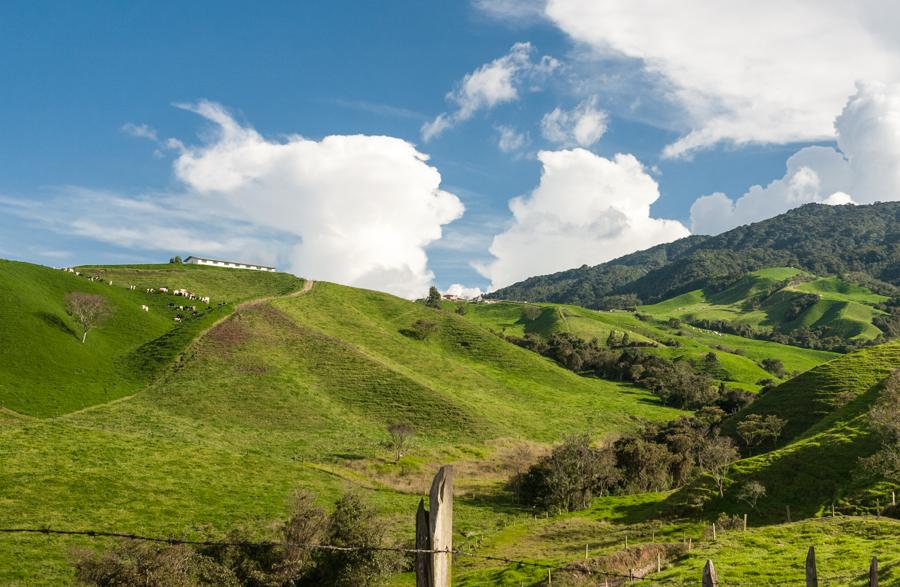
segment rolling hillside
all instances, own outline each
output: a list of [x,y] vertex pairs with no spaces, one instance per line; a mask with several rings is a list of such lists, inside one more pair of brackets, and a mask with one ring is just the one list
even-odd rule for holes
[[819,277],[791,267],[776,267],[750,272],[728,288],[721,291],[697,289],[652,305],[641,306],[639,311],[660,318],[676,318],[690,322],[701,321],[722,321],[736,327],[745,326],[757,330],[767,330],[788,333],[801,329],[823,329],[849,341],[870,341],[884,334],[872,323],[875,316],[886,314],[875,306],[890,299],[836,277]]
[[692,236],[591,267],[585,266],[549,275],[532,277],[489,294],[491,298],[574,304],[591,308],[608,308],[623,304],[654,303],[695,290],[734,282],[748,272],[771,267],[796,267],[820,276],[854,275],[856,280],[876,283],[896,293],[889,285],[900,286],[900,203],[890,202],[863,206],[831,206],[810,204],[760,222],[739,227],[714,237]]
[[[215,268],[187,266],[157,266],[145,275],[124,269],[104,270],[85,268],[78,275],[31,264],[0,260],[0,387],[0,406],[25,415],[42,417],[59,415],[122,397],[138,391],[160,367],[169,364],[198,333],[229,313],[232,308],[222,298],[233,300],[261,295],[273,295],[300,288],[303,281],[285,274],[258,276]],[[101,327],[91,332],[85,344],[81,343],[77,324],[65,311],[65,295],[71,291],[103,295],[113,307],[112,317]],[[176,296],[146,293],[147,287],[186,288],[202,295],[212,296],[210,309]],[[198,315],[178,310],[175,305],[191,304],[198,307]],[[175,323],[176,314],[186,316],[183,322]],[[151,311],[141,312],[141,305],[147,305]],[[133,291],[128,288],[132,283],[140,287]]]
[[[595,338],[602,342],[614,331],[618,337],[627,333],[631,342],[652,345],[642,350],[672,359],[685,358],[699,365],[710,352],[716,355],[720,369],[712,376],[728,385],[754,391],[760,388],[759,381],[778,378],[761,367],[759,363],[768,358],[779,358],[788,372],[800,373],[838,356],[834,353],[791,346],[763,340],[756,340],[682,324],[674,326],[669,323],[670,311],[663,303],[659,308],[640,308],[638,312],[614,311],[596,311],[569,305],[551,304],[526,304],[510,302],[483,304],[465,303],[465,318],[503,335],[519,337],[532,334],[546,337],[555,332],[569,332],[587,340]],[[459,304],[444,302],[448,311],[457,308]],[[735,304],[734,315],[739,315],[741,304]]]
[[[95,388],[67,383],[61,402],[58,388],[42,384],[48,374],[65,381],[68,373],[53,375],[54,364],[36,358],[32,379],[22,380],[34,402],[10,405],[0,415],[0,526],[108,529],[165,535],[222,537],[228,529],[242,527],[253,536],[268,538],[272,520],[283,517],[291,492],[300,485],[319,492],[326,503],[344,489],[363,490],[384,514],[397,538],[407,538],[408,518],[437,463],[456,462],[464,474],[458,486],[467,494],[457,502],[457,531],[478,534],[525,514],[505,511],[475,495],[490,494],[508,475],[508,452],[518,444],[553,442],[566,432],[587,429],[614,432],[634,427],[633,417],[668,419],[681,413],[660,405],[650,393],[630,386],[578,376],[541,357],[506,342],[466,319],[376,292],[318,283],[310,292],[245,303],[191,344],[183,345],[176,360],[145,383],[129,380],[113,394],[100,395]],[[152,312],[132,311],[135,292],[46,268],[8,263],[3,292],[40,291],[41,305],[61,315],[60,298],[68,289],[98,291],[116,301],[117,314],[132,321],[119,326],[114,320],[96,333],[97,346],[86,345],[102,362],[66,354],[67,364],[97,364],[113,377],[128,354],[165,334],[171,323]],[[57,585],[73,580],[67,552],[84,540],[0,536],[0,582]],[[409,422],[416,432],[410,452],[395,466],[383,445],[388,423]],[[261,273],[235,271],[227,277],[231,300],[278,294],[254,281]],[[31,296],[5,297],[9,315],[27,318]],[[405,333],[419,320],[434,323],[433,332],[422,341]],[[206,275],[193,268],[165,267],[173,285],[182,282],[180,271],[189,271],[191,280]],[[16,337],[40,340],[47,335],[25,322]],[[101,336],[129,341],[115,352],[99,345]],[[208,292],[226,281],[211,268]],[[61,336],[55,352],[67,351],[69,340]],[[247,291],[231,279],[249,279]],[[3,368],[14,371],[5,354]]]

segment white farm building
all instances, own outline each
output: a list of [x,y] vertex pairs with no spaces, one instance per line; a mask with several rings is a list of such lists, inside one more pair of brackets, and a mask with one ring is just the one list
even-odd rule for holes
[[194,256],[189,256],[183,261],[187,264],[194,264],[230,268],[254,270],[260,271],[275,272],[276,268],[267,266],[243,263],[239,262],[212,259]]

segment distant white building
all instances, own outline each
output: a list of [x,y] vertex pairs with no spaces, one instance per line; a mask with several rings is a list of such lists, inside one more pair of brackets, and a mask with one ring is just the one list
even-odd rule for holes
[[252,270],[272,272],[276,272],[276,268],[267,266],[243,263],[239,262],[212,259],[194,256],[190,256],[185,259],[184,263],[231,268]]

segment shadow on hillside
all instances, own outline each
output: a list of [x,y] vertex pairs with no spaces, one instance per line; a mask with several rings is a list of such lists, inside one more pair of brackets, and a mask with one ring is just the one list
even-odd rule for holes
[[72,336],[78,339],[78,335],[66,323],[62,318],[54,314],[47,312],[35,312],[34,315],[35,316],[47,325],[64,333]]

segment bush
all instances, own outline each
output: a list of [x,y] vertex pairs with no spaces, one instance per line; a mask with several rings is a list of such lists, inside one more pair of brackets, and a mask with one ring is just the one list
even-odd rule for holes
[[408,328],[400,330],[400,333],[408,337],[418,340],[427,340],[437,329],[438,325],[436,322],[420,319],[417,320]]
[[[134,541],[124,541],[105,552],[75,551],[76,578],[83,584],[104,587],[124,587],[134,585],[152,585],[156,587],[232,586],[269,587],[316,585],[352,586],[378,584],[388,575],[401,567],[399,553],[379,549],[385,545],[384,528],[379,522],[374,510],[355,495],[346,495],[339,500],[333,514],[329,516],[318,506],[314,495],[301,491],[295,495],[292,514],[281,526],[280,537],[284,544],[254,543],[234,531],[224,543],[192,547],[185,545],[164,545]],[[348,551],[313,549],[303,546],[310,544],[363,547]]]
[[615,465],[615,458],[611,451],[592,447],[590,437],[586,434],[569,436],[549,454],[522,474],[515,476],[511,483],[514,489],[524,502],[547,510],[572,511],[583,509],[589,506],[594,496],[606,494],[619,481],[620,475]]

